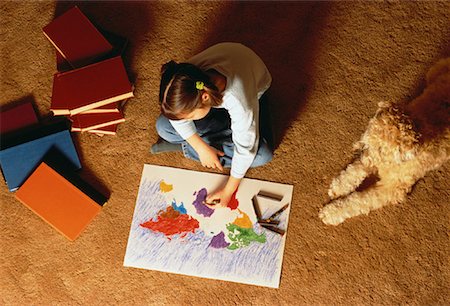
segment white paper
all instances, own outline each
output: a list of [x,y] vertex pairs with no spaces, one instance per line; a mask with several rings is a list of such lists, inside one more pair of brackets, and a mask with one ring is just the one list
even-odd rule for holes
[[[277,288],[279,286],[286,234],[282,236],[258,225],[251,198],[261,190],[284,196],[281,202],[259,199],[261,209],[265,218],[292,200],[293,187],[289,185],[244,178],[236,194],[237,208],[219,208],[212,210],[199,203],[206,193],[213,192],[225,184],[229,176],[145,164],[143,171],[124,261],[124,266],[161,271]],[[280,222],[279,227],[287,231],[290,205],[279,217]]]

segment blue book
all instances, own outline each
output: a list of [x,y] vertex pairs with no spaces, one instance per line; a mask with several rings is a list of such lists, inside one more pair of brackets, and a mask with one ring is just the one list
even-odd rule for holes
[[77,170],[81,168],[81,164],[77,153],[66,121],[61,121],[56,123],[48,125],[43,125],[32,131],[28,130],[24,134],[20,135],[15,134],[13,138],[2,137],[0,143],[0,164],[4,178],[10,191],[14,191],[18,189],[38,166],[46,154],[51,149],[56,149],[67,158],[71,168]]

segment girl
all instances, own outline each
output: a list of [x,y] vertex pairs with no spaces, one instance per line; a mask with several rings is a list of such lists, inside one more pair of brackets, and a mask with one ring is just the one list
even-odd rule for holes
[[242,44],[234,43],[220,43],[209,48],[191,58],[185,63],[168,62],[162,66],[159,98],[162,112],[156,123],[157,132],[162,139],[152,146],[151,152],[156,153],[179,150],[183,152],[186,157],[200,161],[203,166],[223,171],[223,167],[231,167],[230,176],[225,186],[208,196],[206,200],[207,204],[216,203],[221,206],[226,207],[249,167],[260,166],[272,160],[272,151],[265,140],[259,138],[259,99],[270,86],[272,78],[263,61],[251,50]]

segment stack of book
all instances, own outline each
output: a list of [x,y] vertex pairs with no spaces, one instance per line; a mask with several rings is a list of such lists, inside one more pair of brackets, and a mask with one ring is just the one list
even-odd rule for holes
[[71,137],[69,122],[64,118],[57,118],[45,124],[39,123],[31,101],[0,110],[0,165],[3,176],[10,191],[16,191],[15,197],[26,206],[69,239],[75,240],[101,209],[108,199],[79,177],[77,171],[82,168],[75,146]]
[[82,12],[75,6],[54,20],[43,28],[43,32],[57,50],[56,60],[58,72],[54,74],[51,104],[51,110],[55,116],[67,116],[72,123],[72,131],[94,133],[100,135],[115,135],[118,124],[126,121],[120,108],[127,99],[133,97],[133,88],[129,81],[121,56],[127,44],[127,40],[111,33],[98,30]]

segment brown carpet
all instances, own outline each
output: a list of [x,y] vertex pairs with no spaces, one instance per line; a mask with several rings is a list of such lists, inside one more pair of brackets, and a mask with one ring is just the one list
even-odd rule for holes
[[[129,38],[130,44],[124,58],[135,86],[135,96],[125,107],[126,122],[120,125],[117,136],[74,135],[82,161],[84,177],[111,193],[109,203],[76,241],[71,243],[27,209],[1,183],[1,244],[0,305],[141,305],[180,304],[191,305],[406,304],[449,304],[449,209],[450,177],[448,164],[419,181],[405,203],[352,219],[337,227],[325,226],[318,218],[318,211],[327,201],[327,190],[332,178],[351,161],[351,144],[359,138],[381,100],[408,100],[420,93],[424,82],[424,74],[433,62],[450,53],[450,2],[288,2],[149,2],[121,2],[79,3],[79,7],[97,24],[106,29]],[[278,147],[271,164],[248,172],[248,177],[293,184],[294,192],[280,290],[123,267],[123,260],[142,169],[144,163],[204,171],[200,166],[176,153],[152,156],[148,152],[151,144],[157,139],[154,126],[158,113],[159,66],[171,59],[181,61],[212,44],[220,41],[237,41],[248,45],[264,59],[274,79],[269,98]],[[41,117],[48,116],[55,63],[55,51],[40,30],[55,17],[73,5],[68,2],[0,1],[1,106],[27,97],[34,100]]]

